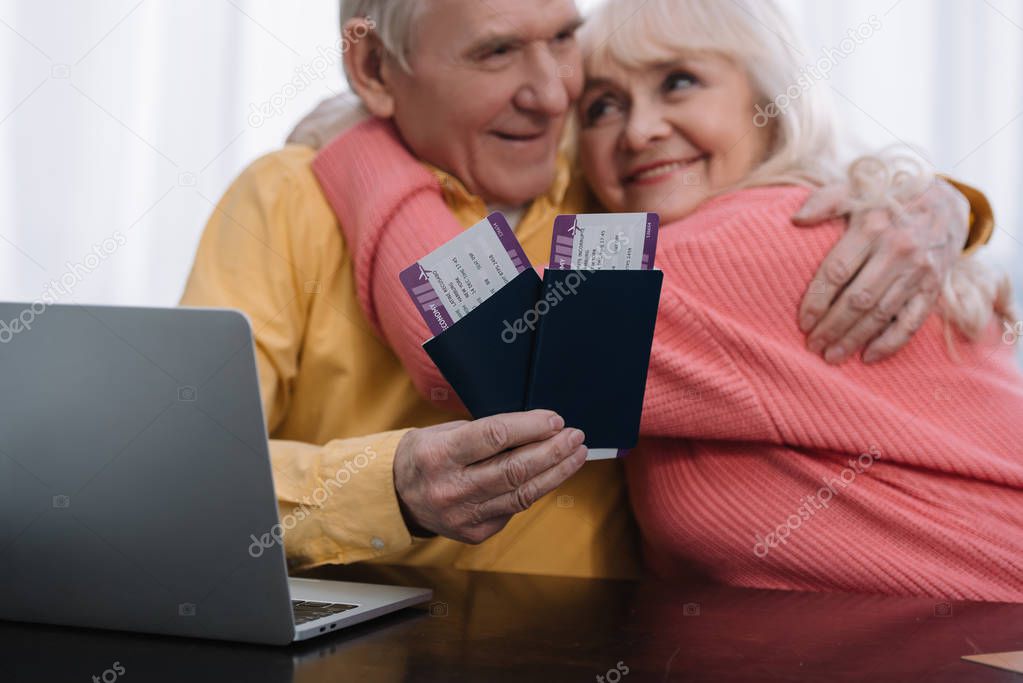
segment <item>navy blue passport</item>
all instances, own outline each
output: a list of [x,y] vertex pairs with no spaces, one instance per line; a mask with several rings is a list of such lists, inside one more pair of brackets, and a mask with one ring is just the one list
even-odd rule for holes
[[423,345],[425,350],[474,418],[524,410],[536,324],[529,328],[523,322],[532,317],[526,313],[535,309],[541,290],[541,280],[532,268],[527,268],[452,326]]
[[637,444],[648,367],[664,272],[656,270],[578,271],[572,270],[546,270],[543,281],[543,291],[535,309],[544,313],[538,320],[525,409],[544,408],[558,412],[570,427],[583,429],[588,448],[630,449]]

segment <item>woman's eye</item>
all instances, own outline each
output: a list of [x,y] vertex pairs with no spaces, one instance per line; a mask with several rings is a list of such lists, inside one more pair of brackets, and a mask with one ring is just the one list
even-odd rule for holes
[[664,82],[664,88],[666,92],[671,92],[688,89],[698,83],[697,79],[687,72],[680,71],[673,72],[667,76]]
[[585,108],[585,125],[592,125],[616,111],[616,103],[610,98],[605,96],[599,98]]

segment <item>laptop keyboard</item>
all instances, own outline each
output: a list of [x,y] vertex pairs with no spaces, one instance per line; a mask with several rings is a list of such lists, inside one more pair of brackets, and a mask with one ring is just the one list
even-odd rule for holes
[[292,608],[296,625],[299,625],[322,618],[339,614],[357,607],[357,605],[308,601],[296,601],[292,600]]

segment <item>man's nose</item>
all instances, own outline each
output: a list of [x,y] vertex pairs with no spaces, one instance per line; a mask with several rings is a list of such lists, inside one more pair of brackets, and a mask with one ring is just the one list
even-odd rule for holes
[[540,113],[550,116],[558,116],[566,112],[571,104],[568,91],[567,80],[561,70],[562,68],[546,44],[533,44],[528,47],[526,51],[524,82],[515,95],[515,104],[521,109]]

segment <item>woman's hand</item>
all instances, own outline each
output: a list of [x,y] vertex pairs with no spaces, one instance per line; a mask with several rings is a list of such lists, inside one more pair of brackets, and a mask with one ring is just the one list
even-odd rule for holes
[[969,204],[964,196],[943,180],[936,180],[921,196],[896,210],[882,209],[850,211],[850,189],[845,183],[822,188],[812,195],[792,220],[798,225],[809,226],[840,216],[848,216],[848,229],[822,263],[808,288],[799,312],[800,329],[808,334],[807,347],[830,363],[839,364],[862,349],[864,363],[878,362],[892,355],[905,346],[935,308],[945,278],[963,249],[969,232]]

